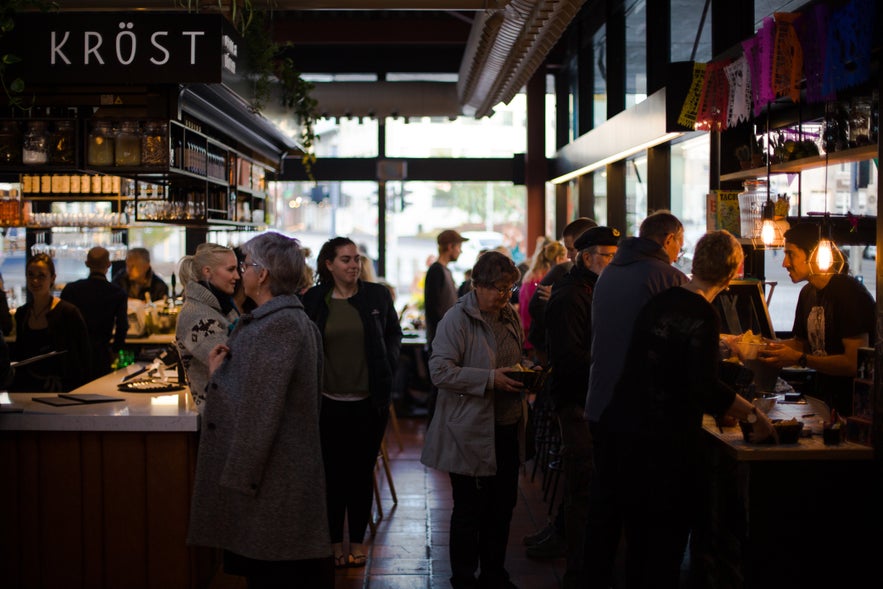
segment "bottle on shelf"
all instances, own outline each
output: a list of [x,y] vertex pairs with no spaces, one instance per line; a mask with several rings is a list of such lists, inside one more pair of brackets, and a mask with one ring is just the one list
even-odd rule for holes
[[46,122],[42,120],[30,120],[27,124],[26,132],[23,138],[22,147],[22,163],[29,165],[38,165],[47,163],[49,154],[49,139]]
[[114,164],[114,137],[112,127],[110,121],[96,121],[93,125],[88,138],[87,151],[87,164],[95,166],[109,166]]

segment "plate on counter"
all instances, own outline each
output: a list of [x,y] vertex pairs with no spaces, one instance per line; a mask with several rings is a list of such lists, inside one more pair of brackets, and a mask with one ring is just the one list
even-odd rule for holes
[[141,380],[135,380],[119,384],[117,388],[121,391],[137,393],[140,392],[146,393],[169,392],[178,391],[185,388],[181,384],[157,381],[143,379]]

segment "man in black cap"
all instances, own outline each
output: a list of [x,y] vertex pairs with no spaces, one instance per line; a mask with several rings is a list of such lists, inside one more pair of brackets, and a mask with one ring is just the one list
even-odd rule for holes
[[818,392],[827,403],[842,415],[852,415],[852,380],[856,375],[858,348],[865,347],[875,340],[875,303],[865,286],[853,277],[848,275],[848,265],[839,273],[834,273],[811,262],[810,255],[820,242],[820,227],[812,223],[800,223],[786,231],[783,265],[794,283],[809,282],[800,291],[795,312],[792,338],[767,347],[761,361],[781,367],[797,365],[815,370],[818,374]]
[[563,588],[584,586],[583,569],[583,556],[589,501],[589,491],[593,469],[591,436],[584,412],[591,360],[591,311],[594,286],[599,276],[615,255],[621,234],[616,228],[597,226],[586,230],[572,243],[576,253],[573,265],[569,272],[554,284],[550,298],[545,308],[546,340],[552,370],[550,396],[560,429],[562,444],[561,453],[565,483],[563,497],[567,565],[563,581]]
[[[424,301],[427,345],[426,358],[430,357],[432,343],[438,324],[444,315],[454,304],[457,300],[457,288],[448,265],[451,262],[456,262],[460,255],[462,243],[469,240],[454,230],[448,229],[443,231],[437,236],[438,252],[438,259],[428,267],[424,282]],[[428,403],[428,419],[432,417],[437,392],[433,384]]]

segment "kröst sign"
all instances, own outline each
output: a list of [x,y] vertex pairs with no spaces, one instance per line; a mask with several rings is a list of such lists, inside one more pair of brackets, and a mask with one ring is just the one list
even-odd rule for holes
[[0,40],[3,54],[10,53],[22,59],[9,73],[21,77],[28,84],[66,84],[149,83],[221,83],[226,76],[234,76],[236,72],[239,37],[223,16],[175,13],[141,13],[137,12],[91,13],[22,13],[15,17],[15,28]]

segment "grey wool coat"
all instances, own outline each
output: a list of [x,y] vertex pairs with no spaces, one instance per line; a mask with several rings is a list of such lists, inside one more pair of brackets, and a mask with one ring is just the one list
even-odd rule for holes
[[299,299],[293,295],[280,295],[240,318],[227,343],[231,352],[209,380],[209,391],[203,414],[187,544],[222,548],[249,558],[274,561],[322,558],[331,555],[325,496],[325,479],[319,439],[319,409],[322,372],[322,343],[317,327],[307,316]]
[[218,344],[226,343],[231,326],[240,314],[234,309],[227,315],[223,314],[216,296],[207,288],[198,282],[190,281],[185,286],[184,292],[185,300],[177,319],[175,343],[185,372],[194,402],[198,410],[202,414],[206,394],[205,390],[208,380],[208,353]]

